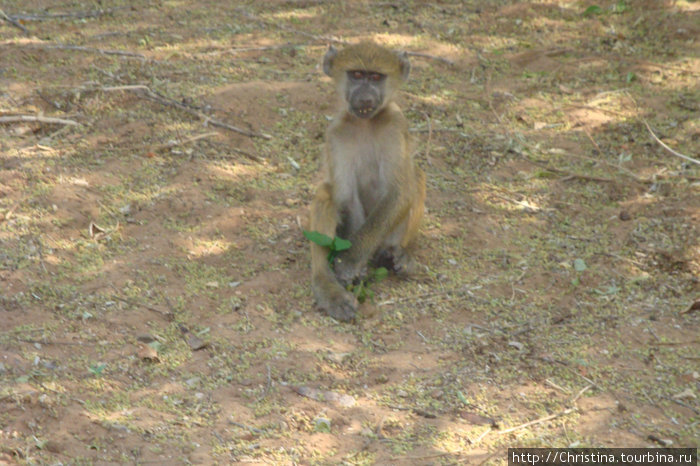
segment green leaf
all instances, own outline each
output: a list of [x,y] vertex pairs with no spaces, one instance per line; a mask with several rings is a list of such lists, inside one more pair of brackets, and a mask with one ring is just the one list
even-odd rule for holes
[[375,282],[379,282],[386,278],[388,275],[388,270],[384,267],[380,267],[375,269],[373,274],[373,278]]
[[464,405],[468,405],[470,404],[464,395],[460,390],[457,390],[457,394],[458,398]]
[[573,262],[574,269],[578,272],[582,272],[586,270],[588,268],[587,267],[583,259],[575,259]]
[[332,239],[331,249],[337,252],[349,249],[350,248],[352,243],[348,240],[337,237],[336,237]]
[[333,239],[326,235],[315,231],[311,231],[302,230],[305,237],[314,243],[324,247],[330,247],[333,242]]
[[105,363],[101,363],[101,364],[94,365],[89,367],[89,371],[94,375],[96,376],[100,376],[107,365]]
[[603,13],[603,9],[597,5],[593,5],[589,7],[583,12],[583,16],[589,16],[594,14],[598,15]]
[[612,8],[613,13],[618,14],[624,13],[625,11],[629,10],[629,6],[625,0],[619,0],[616,5],[615,4]]

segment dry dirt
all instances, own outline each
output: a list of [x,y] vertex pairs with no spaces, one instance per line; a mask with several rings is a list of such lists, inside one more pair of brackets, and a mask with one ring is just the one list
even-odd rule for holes
[[[700,168],[699,1],[468,1],[398,2],[291,0],[256,2],[107,0],[100,2],[9,0],[0,15],[0,156],[0,464],[506,464],[506,448],[518,446],[698,446],[700,435]],[[309,246],[302,234],[314,188],[322,139],[336,98],[318,64],[330,40],[354,41],[369,38],[412,54],[412,77],[399,98],[416,137],[416,158],[428,175],[428,209],[416,255],[430,271],[418,280],[387,279],[376,283],[355,324],[340,324],[314,310],[309,284]],[[75,121],[16,121],[19,115]],[[653,137],[645,122],[662,142],[690,161],[668,151]]]

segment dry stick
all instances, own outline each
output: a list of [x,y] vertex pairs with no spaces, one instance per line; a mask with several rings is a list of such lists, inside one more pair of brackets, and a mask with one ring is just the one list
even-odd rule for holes
[[76,126],[81,125],[76,121],[58,118],[48,117],[29,115],[17,115],[15,116],[8,116],[0,117],[0,123],[23,122],[36,122],[67,125]]
[[590,385],[589,383],[589,385],[580,390],[571,400],[570,403],[571,404],[573,405],[584,393],[593,387],[593,385]]
[[455,62],[446,58],[425,53],[421,52],[417,52],[407,51],[407,55],[431,59],[435,60],[440,61],[449,65],[450,66],[455,66]]
[[[573,156],[578,157],[596,162],[601,162],[606,165],[615,168],[624,174],[632,178],[636,181],[642,183],[650,183],[651,181],[639,177],[632,172],[620,166],[618,166],[604,160],[599,160],[585,156],[575,155]],[[603,155],[603,152],[597,143],[593,138],[591,134],[584,128],[582,129],[600,155]]]
[[82,342],[60,341],[36,340],[38,339],[26,339],[20,338],[16,340],[23,342],[35,344],[50,345],[67,345],[82,346],[87,343]]
[[533,425],[539,424],[560,417],[567,415],[575,411],[575,408],[568,408],[558,413],[548,416],[537,419],[508,429],[503,430],[496,432],[500,435],[523,429]]
[[40,15],[33,15],[15,14],[10,17],[17,20],[32,21],[39,21],[49,19],[55,19],[74,18],[76,19],[93,18],[112,13],[123,8],[111,8],[104,10],[103,9],[84,12],[53,13],[49,13]]
[[672,154],[685,160],[695,164],[700,165],[700,161],[680,153],[667,146],[664,142],[660,140],[652,130],[650,126],[646,120],[642,119],[647,128],[649,132],[656,142],[658,142],[661,146],[667,150]]
[[209,132],[199,135],[193,136],[181,141],[174,141],[163,144],[156,146],[151,149],[152,152],[157,152],[163,150],[172,148],[178,146],[187,144],[203,139],[211,137],[218,135],[218,132]]
[[554,388],[561,391],[566,394],[569,395],[572,393],[567,389],[560,386],[548,379],[545,379],[545,384],[549,385]]
[[203,119],[205,124],[226,129],[251,137],[259,137],[265,139],[273,139],[270,135],[248,131],[212,118],[205,114],[195,109],[167,97],[157,94],[148,87],[144,85],[124,85],[122,86],[101,87],[96,89],[107,92],[114,91],[142,91],[145,96],[149,99],[167,106],[171,106],[179,109]]
[[0,18],[8,22],[14,26],[22,30],[26,35],[30,35],[30,31],[24,26],[15,18],[13,18],[9,16],[1,9],[0,10]]
[[115,294],[111,296],[112,298],[120,301],[135,307],[141,307],[166,317],[166,318],[171,316],[171,313],[156,308],[143,303],[141,303],[124,298],[123,298]]
[[141,60],[146,60],[147,58],[145,55],[138,53],[126,51],[102,49],[91,47],[82,46],[67,44],[28,44],[27,46],[31,48],[48,49],[52,49],[71,50],[87,52],[103,54],[104,55],[112,55],[121,56],[129,58],[137,58]]
[[674,398],[665,396],[664,398],[675,403],[692,411],[696,414],[700,415],[700,410],[699,410],[694,407]]
[[261,47],[253,47],[233,48],[229,48],[221,50],[213,50],[206,52],[201,53],[200,55],[211,56],[226,54],[233,54],[245,52],[276,50],[290,48],[304,47],[309,44],[284,44],[282,45],[269,46]]

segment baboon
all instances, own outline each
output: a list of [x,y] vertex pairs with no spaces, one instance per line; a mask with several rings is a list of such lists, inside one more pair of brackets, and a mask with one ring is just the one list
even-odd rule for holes
[[328,249],[312,243],[312,288],[318,307],[338,321],[352,321],[359,306],[356,299],[344,286],[365,276],[368,261],[388,267],[399,274],[409,274],[416,264],[407,250],[417,235],[424,209],[425,193],[425,173],[416,166],[410,151],[407,121],[397,104],[392,100],[394,92],[408,78],[410,66],[406,53],[396,53],[371,42],[363,42],[338,51],[332,45],[324,56],[323,70],[335,83],[340,101],[339,109],[327,131],[322,162],[322,181],[312,202],[310,224],[311,229],[332,237],[337,236],[351,241],[351,248],[338,254],[332,268],[327,261]]

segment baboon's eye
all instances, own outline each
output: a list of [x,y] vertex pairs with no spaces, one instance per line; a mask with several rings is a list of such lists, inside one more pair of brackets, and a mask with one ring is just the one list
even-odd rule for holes
[[369,76],[371,80],[376,82],[379,81],[383,78],[383,75],[378,73],[373,73]]
[[361,71],[353,71],[352,74],[353,78],[356,79],[361,79],[364,77],[364,73]]

